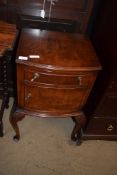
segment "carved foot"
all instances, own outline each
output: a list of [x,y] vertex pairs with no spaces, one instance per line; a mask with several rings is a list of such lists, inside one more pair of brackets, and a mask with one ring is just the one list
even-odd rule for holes
[[13,138],[14,141],[19,141],[20,139],[20,133],[18,123],[20,121],[25,117],[25,115],[20,113],[16,111],[16,102],[15,100],[11,111],[9,120],[16,134]]
[[20,135],[17,134],[13,136],[13,140],[16,142],[18,142],[20,139]]
[[22,120],[25,116],[24,114],[21,114],[17,112],[13,112],[15,113],[11,115],[10,116],[9,120],[16,134],[13,138],[14,141],[19,141],[20,139],[20,133],[19,129],[18,122]]
[[72,117],[72,118],[75,123],[75,125],[71,134],[71,140],[76,142],[77,145],[80,145],[82,142],[82,130],[85,126],[86,122],[86,118],[84,114],[82,113],[81,112],[78,116]]
[[78,132],[75,130],[72,131],[71,138],[72,141],[76,142],[76,145],[81,145],[82,142],[81,135],[82,137],[81,130],[80,128]]

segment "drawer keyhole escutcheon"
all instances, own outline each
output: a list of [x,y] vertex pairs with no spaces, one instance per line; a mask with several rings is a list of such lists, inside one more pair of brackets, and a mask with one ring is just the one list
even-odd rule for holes
[[39,78],[39,74],[37,73],[35,73],[30,81],[33,82],[38,78]]
[[114,128],[111,124],[107,127],[107,131],[111,132]]
[[25,97],[25,101],[27,101],[31,98],[32,94],[31,93],[27,93],[29,94]]
[[80,76],[78,77],[77,77],[80,87],[82,84],[82,77]]

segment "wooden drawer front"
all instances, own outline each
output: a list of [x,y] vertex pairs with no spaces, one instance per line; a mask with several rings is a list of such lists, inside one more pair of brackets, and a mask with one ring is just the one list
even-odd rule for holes
[[86,134],[97,135],[101,136],[100,137],[100,139],[102,134],[102,136],[106,135],[104,136],[109,135],[117,135],[117,119],[113,118],[114,119],[110,118],[93,118],[92,120],[91,118],[91,122],[90,120],[86,130]]
[[28,80],[28,82],[32,83],[49,84],[49,85],[62,86],[66,85],[67,86],[74,86],[85,87],[89,87],[91,85],[95,78],[93,75],[89,74],[83,74],[75,76],[65,75],[60,75],[45,73],[41,73],[37,71],[29,70],[25,69],[25,80]]
[[56,88],[52,88],[40,86],[40,87],[35,86],[31,86],[27,84],[26,86],[25,84],[25,96],[24,103],[25,109],[32,110],[34,111],[35,110],[43,112],[45,111],[49,112],[60,112],[62,113],[67,112],[76,111],[81,108],[84,98],[83,98],[86,92],[85,91],[87,90],[78,88],[76,89],[72,89]]

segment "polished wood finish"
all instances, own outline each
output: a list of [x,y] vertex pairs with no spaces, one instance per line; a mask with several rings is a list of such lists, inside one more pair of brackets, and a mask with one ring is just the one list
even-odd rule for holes
[[[58,0],[53,2],[51,16],[50,21],[49,18],[50,1],[46,0],[45,8],[46,12],[46,15],[44,19],[40,17],[40,11],[42,8],[43,0],[25,0],[27,1],[19,0],[1,0],[0,3],[0,19],[9,22],[7,23],[12,23],[16,24],[17,28],[20,29],[25,28],[23,27],[30,28],[34,28],[57,31],[66,32],[78,32],[84,34],[86,33],[90,19],[90,18],[94,4],[95,4],[95,0],[66,0]],[[14,86],[15,82],[13,77],[15,73],[15,68],[14,61],[12,58],[8,66],[8,86],[10,91],[10,95],[13,96],[14,94]],[[9,53],[9,57],[11,57],[13,53]],[[0,95],[2,93],[0,88]],[[1,79],[0,81],[0,86],[1,84]],[[4,24],[1,25],[4,26]]]
[[113,140],[117,140],[117,67],[116,69],[117,61],[117,25],[116,21],[117,11],[117,1],[112,1],[106,0],[101,3],[101,4],[99,13],[97,17],[97,21],[95,25],[94,31],[92,34],[92,40],[99,56],[100,61],[103,67],[103,69],[100,73],[100,74],[92,91],[92,93],[87,103],[87,114],[90,114],[89,119],[89,120],[86,131],[84,137],[86,139],[98,139]]
[[[16,126],[17,121],[20,119],[20,115],[26,114],[31,115],[42,117],[74,117],[75,125],[71,138],[79,143],[79,141],[81,134],[80,130],[84,128],[86,122],[86,118],[82,111],[84,105],[89,95],[95,81],[98,72],[101,68],[100,64],[97,57],[90,40],[83,37],[77,34],[70,34],[66,33],[56,32],[34,29],[23,29],[21,33],[20,39],[17,51],[17,56],[16,60],[17,66],[17,95],[18,99],[16,109],[14,114],[15,115],[11,114],[10,119],[13,128],[18,128],[18,125]],[[15,129],[16,134],[15,138],[20,138],[19,129]],[[28,57],[27,61],[19,59],[19,56],[24,56]],[[29,58],[29,54],[30,55],[39,55],[40,58]]]
[[[88,26],[88,25],[92,11],[95,1],[96,0],[68,0],[70,1],[63,0],[65,1],[58,0],[53,2],[52,11],[50,17],[51,15],[50,21],[49,18],[50,1],[46,0],[45,8],[46,12],[46,15],[44,19],[40,17],[40,11],[42,8],[43,0],[25,0],[27,1],[19,0],[1,0],[0,3],[0,19],[9,22],[7,23],[12,23],[16,24],[17,28],[20,29],[25,28],[23,27],[30,28],[34,28],[57,31],[66,32],[78,32],[84,34],[86,33]],[[8,74],[8,81],[9,79],[8,86],[12,97],[14,94],[14,84],[15,84],[13,76],[15,73],[14,69],[15,67],[13,58],[9,63]],[[13,53],[9,53],[9,57],[11,57]],[[0,95],[2,93],[0,88]],[[2,24],[3,27],[6,24]],[[0,86],[1,84],[1,79],[0,81]]]

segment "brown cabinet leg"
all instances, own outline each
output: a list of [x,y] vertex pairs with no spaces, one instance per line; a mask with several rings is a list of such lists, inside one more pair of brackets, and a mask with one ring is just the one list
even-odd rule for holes
[[15,110],[15,103],[14,103],[10,116],[9,120],[16,134],[13,138],[13,140],[18,141],[20,138],[20,133],[18,123],[18,121],[21,121],[25,116],[25,114],[22,114],[16,111]]
[[18,122],[22,120],[25,116],[24,114],[21,114],[17,112],[13,112],[15,113],[11,115],[9,119],[12,126],[16,134],[13,138],[16,142],[17,141],[20,139],[20,133],[19,129]]
[[79,114],[79,115],[72,118],[75,123],[75,125],[71,134],[71,139],[74,141],[76,141],[76,144],[79,145],[81,144],[82,130],[85,126],[86,124],[86,117],[83,112]]

